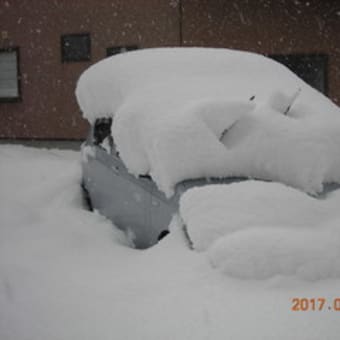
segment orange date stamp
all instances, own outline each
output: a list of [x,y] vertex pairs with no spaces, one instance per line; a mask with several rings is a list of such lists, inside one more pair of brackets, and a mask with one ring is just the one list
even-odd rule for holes
[[291,301],[291,310],[294,311],[321,311],[325,310],[334,311],[340,311],[340,298],[328,299],[319,297],[317,298],[292,298]]

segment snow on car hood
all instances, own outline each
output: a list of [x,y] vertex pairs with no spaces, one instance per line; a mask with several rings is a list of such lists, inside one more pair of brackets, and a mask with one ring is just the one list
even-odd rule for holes
[[189,190],[180,199],[180,213],[185,225],[194,249],[206,253],[212,266],[231,276],[244,279],[265,279],[280,275],[296,276],[305,280],[317,280],[329,278],[340,277],[340,227],[338,210],[340,195],[340,189],[330,193],[327,198],[317,199],[297,190],[278,183],[258,181],[246,181],[227,185],[209,185]]
[[[309,86],[282,65],[261,55],[225,49],[199,48],[161,48],[136,51],[113,56],[93,65],[81,75],[77,85],[76,96],[85,117],[92,123],[98,118],[112,116],[114,121],[112,130],[116,145],[122,159],[130,172],[136,175],[150,173],[159,188],[170,197],[176,183],[188,178],[242,176],[277,181],[299,188],[310,193],[321,192],[324,182],[340,182],[340,109],[323,95]],[[289,113],[284,115],[290,105]]]

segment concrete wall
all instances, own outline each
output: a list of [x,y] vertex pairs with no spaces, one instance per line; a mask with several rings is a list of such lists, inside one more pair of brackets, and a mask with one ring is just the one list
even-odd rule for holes
[[[161,46],[203,46],[226,47],[265,53],[329,53],[329,95],[335,101],[340,101],[340,42],[338,33],[340,29],[340,1],[322,0],[257,0],[99,0],[0,0],[0,34],[5,30],[8,35],[8,41],[0,41],[0,49],[5,44],[20,47],[20,60],[22,95],[22,101],[18,103],[0,103],[0,138],[71,139],[82,139],[86,135],[87,123],[82,119],[74,97],[74,91],[77,80],[82,71],[90,65],[106,56],[106,48],[110,46],[136,44],[141,48]],[[91,33],[92,57],[90,62],[61,63],[60,35],[87,32]]]

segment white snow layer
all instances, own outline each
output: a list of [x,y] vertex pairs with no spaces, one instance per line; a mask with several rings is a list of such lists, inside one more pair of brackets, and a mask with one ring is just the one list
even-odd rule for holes
[[[190,250],[184,241],[179,229],[174,225],[171,233],[157,245],[145,251],[140,251],[126,247],[121,233],[99,214],[87,212],[82,206],[80,187],[80,169],[79,152],[37,150],[30,148],[0,145],[0,340],[104,340],[121,339],[170,340],[175,339],[198,340],[214,339],[257,340],[272,339],[279,340],[294,339],[303,340],[338,339],[340,330],[339,312],[328,308],[339,295],[340,279],[323,280],[315,282],[299,280],[287,276],[258,281],[232,279],[211,268],[205,253]],[[292,297],[327,298],[324,311],[291,312]],[[316,206],[310,206],[302,196],[295,195],[303,213],[312,212]],[[258,188],[250,186],[245,194],[255,198]],[[299,220],[308,227],[309,222],[307,218]],[[268,213],[272,214],[273,205],[268,205]],[[282,190],[273,197],[280,197]],[[264,206],[259,212],[265,214]]]
[[[161,48],[136,51],[113,56],[92,66],[82,74],[77,85],[76,95],[84,115],[92,124],[97,117],[114,116],[113,133],[120,155],[130,172],[136,175],[150,173],[160,189],[170,196],[177,182],[190,178],[240,176],[278,181],[301,189],[310,193],[321,192],[324,182],[340,182],[340,109],[323,95],[309,86],[282,65],[261,55],[224,49],[198,48]],[[283,114],[291,106],[287,115]]]
[[340,190],[334,191],[327,198],[317,199],[309,196],[304,193],[277,183],[269,183],[258,181],[248,181],[226,185],[210,185],[190,190],[183,195],[180,203],[180,212],[194,247],[198,251],[207,251],[211,264],[231,276],[246,279],[264,279],[278,275],[294,275],[307,280],[315,280],[336,277],[340,277],[340,229],[339,208]]

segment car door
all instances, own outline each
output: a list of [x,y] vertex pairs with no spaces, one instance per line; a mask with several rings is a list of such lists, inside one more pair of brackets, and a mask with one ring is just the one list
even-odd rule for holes
[[168,230],[169,225],[173,217],[178,211],[178,195],[176,194],[168,199],[164,193],[159,190],[156,185],[153,185],[153,189],[152,192],[150,209],[151,213],[151,223],[153,231],[153,237],[156,243],[162,232]]
[[151,240],[149,234],[149,229],[151,224],[150,217],[150,213],[151,191],[149,186],[128,173],[126,168],[117,155],[113,152],[110,153],[99,145],[93,145],[92,148],[94,152],[88,157],[88,161],[83,166],[83,175],[86,187],[90,195],[93,207],[95,209],[108,218],[119,228],[125,231],[134,242],[137,248],[145,248],[151,246]]

